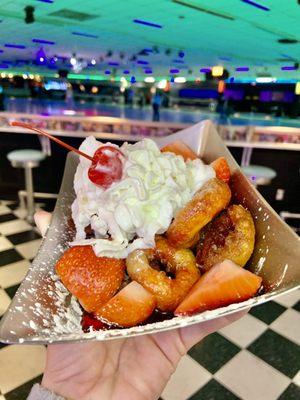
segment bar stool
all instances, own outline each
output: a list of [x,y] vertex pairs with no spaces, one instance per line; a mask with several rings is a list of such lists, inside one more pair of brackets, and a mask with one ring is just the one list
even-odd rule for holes
[[251,165],[250,163],[252,152],[253,151],[252,147],[245,147],[243,151],[241,166],[242,170],[249,180],[254,186],[265,185],[269,185],[271,182],[277,175],[276,171],[271,168],[259,165]]
[[26,208],[27,210],[27,217],[28,222],[32,223],[35,210],[34,197],[33,183],[32,172],[32,168],[38,167],[41,161],[45,159],[46,155],[42,151],[30,149],[23,149],[19,150],[15,150],[8,153],[7,157],[11,164],[15,168],[23,168],[25,172],[25,188],[27,200]]
[[268,167],[257,165],[248,165],[250,166],[246,166],[242,167],[243,172],[254,186],[263,185],[269,185],[271,182],[276,176],[276,171]]

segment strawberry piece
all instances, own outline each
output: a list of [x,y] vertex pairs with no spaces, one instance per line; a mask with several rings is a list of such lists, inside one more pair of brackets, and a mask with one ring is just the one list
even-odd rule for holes
[[98,331],[99,330],[107,330],[108,326],[103,322],[96,318],[91,314],[90,313],[84,312],[81,322],[82,329],[84,332],[88,332],[90,329]]
[[79,301],[84,309],[90,313],[98,309],[110,299],[117,291],[121,285],[124,277],[125,264],[125,260],[103,257],[97,257],[94,252],[91,246],[75,246],[68,249],[57,262],[55,267],[56,271],[62,282],[66,287]]
[[230,179],[230,169],[228,164],[225,158],[224,157],[220,157],[211,163],[211,165],[214,169],[216,173],[216,177],[221,180],[222,180],[226,183],[228,183]]
[[229,260],[226,260],[221,263],[215,265],[201,277],[175,311],[174,315],[189,315],[200,312],[226,306],[232,303],[237,303],[248,299],[255,295],[260,287],[262,282],[262,278],[246,270]]
[[105,321],[122,327],[129,327],[134,326],[146,320],[152,313],[156,305],[155,298],[137,282],[132,281],[112,298],[101,308],[96,313],[96,315]]
[[173,153],[177,155],[181,155],[184,159],[186,162],[188,159],[193,160],[198,158],[198,157],[190,147],[188,146],[183,142],[178,140],[166,145],[165,146],[161,148],[161,152],[169,152]]

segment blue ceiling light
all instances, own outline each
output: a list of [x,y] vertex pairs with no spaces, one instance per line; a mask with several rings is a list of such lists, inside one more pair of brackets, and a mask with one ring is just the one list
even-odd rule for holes
[[51,45],[55,45],[55,42],[41,39],[32,39],[33,44],[34,43],[37,43]]
[[84,37],[97,39],[99,36],[92,34],[91,34],[84,32],[75,31],[71,33],[74,35],[79,36],[80,36]]
[[111,73],[111,71],[109,70],[105,70],[105,74],[108,75],[112,74]]
[[51,4],[54,3],[54,0],[35,0],[37,1]]
[[185,54],[182,50],[178,52],[178,57],[183,58],[184,58]]
[[27,47],[24,45],[20,45],[7,43],[3,45],[5,46],[3,47],[11,48],[20,49],[24,49]]
[[136,81],[136,79],[133,75],[130,79],[131,84],[132,83],[135,83]]
[[249,71],[249,67],[237,67],[235,70],[238,72],[244,72]]
[[5,69],[9,67],[7,64],[1,63],[0,66],[1,69]]
[[0,51],[0,53],[3,53],[4,52],[1,48]]
[[160,28],[161,30],[162,26],[163,25],[158,24],[143,20],[138,19],[134,19],[133,22],[137,24],[143,25],[156,28]]
[[180,70],[175,68],[173,68],[168,71],[172,74],[176,74],[180,72]]
[[285,66],[281,67],[281,70],[286,71],[291,71],[298,70],[298,68],[295,64],[294,66]]
[[119,63],[117,62],[108,62],[108,65],[111,66],[119,66]]
[[147,61],[143,60],[139,60],[138,59],[137,64],[143,65],[147,65],[150,63]]
[[210,73],[211,71],[211,69],[209,68],[201,68],[199,71],[202,73]]
[[183,60],[179,59],[176,59],[172,60],[172,63],[178,63],[183,64],[186,62]]
[[250,5],[262,10],[266,11],[270,11],[270,8],[267,7],[251,0],[240,0],[243,2]]
[[234,79],[235,81],[234,77],[230,77],[229,81],[230,83],[234,83]]
[[152,74],[152,69],[145,69],[144,72],[146,74]]
[[131,72],[129,70],[125,70],[124,69],[123,74],[127,75]]

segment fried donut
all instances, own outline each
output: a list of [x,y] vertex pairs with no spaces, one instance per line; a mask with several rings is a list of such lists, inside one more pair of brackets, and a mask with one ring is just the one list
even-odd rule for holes
[[176,215],[167,231],[167,238],[171,245],[176,247],[189,248],[194,241],[195,235],[221,211],[228,205],[231,197],[231,192],[229,186],[224,182],[216,178],[213,178],[205,183],[201,189],[197,191],[193,197]]
[[206,272],[214,265],[228,259],[242,267],[246,264],[252,253],[254,248],[255,238],[255,229],[253,220],[250,212],[240,205],[232,205],[213,221],[204,231],[204,238],[196,256],[197,262]]
[[[175,310],[180,303],[200,276],[193,253],[187,249],[179,249],[172,247],[164,237],[156,237],[156,246],[154,249],[140,250],[136,250],[129,254],[126,260],[127,272],[131,279],[139,283],[156,298],[157,308],[163,312]],[[149,262],[158,262],[165,266],[166,271],[175,275],[174,279],[167,276],[166,272],[151,266]]]

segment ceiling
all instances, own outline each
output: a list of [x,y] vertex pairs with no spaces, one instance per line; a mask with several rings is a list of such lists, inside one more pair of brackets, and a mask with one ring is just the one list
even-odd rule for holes
[[[199,69],[221,64],[230,71],[230,76],[240,78],[268,74],[279,78],[300,79],[300,70],[282,70],[281,67],[290,67],[300,60],[300,6],[296,0],[127,0],[0,0],[0,70],[38,71],[42,73],[55,73],[57,68],[70,68],[70,58],[74,52],[77,59],[81,58],[88,63],[82,72],[86,74],[105,75],[105,70],[120,77],[124,70],[130,70],[130,75],[145,76],[145,71],[155,76],[170,76],[170,69],[178,69],[181,76],[200,77]],[[24,7],[29,5],[34,7],[35,22],[31,24],[24,24]],[[41,47],[46,57],[45,65],[32,65]],[[289,44],[278,43],[279,39],[297,40],[297,43]],[[249,71],[235,71],[239,67],[248,67]],[[96,61],[96,65],[89,64],[93,57]],[[253,2],[258,4],[263,8],[254,7]],[[38,44],[34,39],[47,42]],[[7,47],[7,45],[16,45],[21,47]]]

